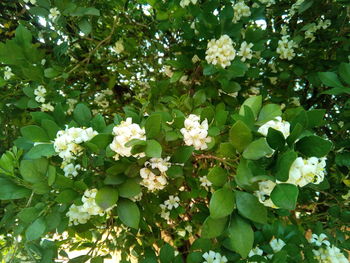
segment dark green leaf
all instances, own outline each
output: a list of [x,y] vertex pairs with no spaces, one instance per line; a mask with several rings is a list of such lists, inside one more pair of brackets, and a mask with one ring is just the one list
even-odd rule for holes
[[210,214],[213,219],[222,218],[231,214],[235,206],[234,194],[232,190],[226,188],[222,188],[214,192],[210,200],[209,207]]
[[293,210],[295,209],[297,201],[299,191],[297,186],[291,184],[287,184],[283,183],[285,184],[277,184],[273,190],[271,194],[271,198],[273,202],[276,206],[284,209]]
[[267,221],[267,211],[265,206],[259,202],[259,200],[255,196],[251,194],[246,192],[236,191],[235,194],[236,199],[236,203],[238,211],[242,216],[251,220],[258,223],[265,224]]

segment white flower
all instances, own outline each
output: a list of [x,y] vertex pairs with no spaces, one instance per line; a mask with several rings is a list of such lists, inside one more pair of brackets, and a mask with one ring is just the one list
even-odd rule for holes
[[286,121],[283,121],[281,117],[277,116],[274,120],[269,121],[263,125],[258,129],[258,132],[265,136],[267,136],[269,128],[272,128],[281,132],[284,136],[286,139],[290,134],[290,123]]
[[146,168],[142,168],[141,170],[140,168],[140,175],[142,179],[142,180],[140,183],[140,185],[145,186],[148,190],[152,192],[158,190],[162,190],[167,184],[167,180],[165,174],[155,175],[150,169]]
[[317,250],[313,250],[313,254],[314,254],[316,260],[321,263],[349,263],[349,260],[341,253],[340,249],[336,247],[334,245],[332,246],[327,246],[326,248],[322,247],[321,247]]
[[206,260],[202,263],[214,263],[215,257],[216,257],[216,253],[215,252],[210,250],[209,252],[206,252],[201,256]]
[[321,246],[323,244],[327,245],[325,246],[330,246],[330,243],[327,239],[326,241],[327,237],[325,234],[321,233],[319,236],[316,234],[312,234],[312,236],[310,240],[309,241],[310,243],[314,243],[317,246]]
[[243,62],[244,62],[248,59],[250,60],[252,57],[252,52],[251,48],[253,47],[253,44],[251,43],[248,44],[245,40],[244,42],[242,42],[240,49],[237,54],[237,55],[242,57],[241,60]]
[[22,0],[26,3],[30,3],[29,2],[34,5],[36,4],[36,0]]
[[289,35],[284,35],[281,40],[278,41],[278,46],[276,51],[279,55],[280,53],[280,59],[286,59],[290,60],[294,58],[295,56],[294,48],[297,48],[298,46],[293,40],[289,40]]
[[237,22],[243,17],[249,17],[251,14],[250,8],[242,1],[241,1],[237,3],[233,6],[234,11],[234,15],[233,22]]
[[169,210],[173,210],[171,209],[179,207],[179,203],[180,201],[179,197],[175,196],[175,197],[172,195],[170,195],[168,200],[165,201],[164,204],[167,208]]
[[75,99],[67,99],[68,108],[66,112],[67,112],[68,115],[71,115],[73,113],[75,105],[79,102]]
[[10,67],[6,66],[5,68],[4,75],[4,80],[8,80],[14,76],[13,72],[12,74],[12,69]]
[[125,157],[129,157],[131,156],[143,158],[146,155],[143,153],[132,154],[131,151],[132,147],[126,147],[125,144],[133,139],[146,140],[145,129],[141,127],[137,124],[132,123],[132,118],[127,118],[126,121],[123,121],[118,125],[113,128],[113,133],[115,136],[112,143],[111,142],[110,147],[116,154],[114,157],[115,160],[118,160],[120,156]]
[[279,252],[286,244],[283,240],[279,239],[274,239],[269,242],[271,243],[269,243],[274,252],[275,253]]
[[69,210],[66,214],[67,217],[69,217],[69,223],[70,227],[72,225],[85,224],[90,219],[90,215],[87,212],[83,211],[82,210],[82,206],[77,206],[74,204],[72,204],[69,209]]
[[186,233],[186,231],[181,229],[182,230],[178,230],[177,233],[179,236],[184,237],[185,237]]
[[45,112],[48,111],[54,111],[54,108],[51,103],[45,103],[47,104],[42,104],[41,107],[41,111]]
[[92,190],[86,189],[82,198],[83,205],[81,210],[84,212],[86,212],[90,215],[92,216],[94,215],[98,215],[102,216],[104,214],[104,210],[96,204],[95,200],[98,190],[96,189],[90,189]]
[[272,181],[268,180],[267,181],[263,181],[258,183],[259,187],[259,190],[254,192],[254,195],[258,197],[259,201],[260,202],[266,206],[269,207],[273,208],[277,208],[277,207],[272,201],[270,197],[271,194],[273,190],[276,185],[276,183]]
[[49,19],[53,20],[53,21],[57,19],[57,18],[60,14],[60,10],[59,12],[58,8],[54,7],[56,8],[51,8],[50,10]]
[[190,235],[192,233],[193,229],[191,225],[187,225],[185,228],[185,229]]
[[198,0],[182,0],[180,1],[180,5],[183,9],[184,8],[190,4],[191,3],[195,5],[196,4]]
[[157,169],[162,173],[166,172],[171,165],[170,161],[169,163],[170,157],[166,157],[165,159],[161,158],[151,158],[149,161],[145,162],[145,166],[149,166],[153,169]]
[[196,55],[195,54],[192,58],[192,63],[195,64],[200,61],[200,58]]
[[214,263],[226,263],[228,261],[226,257],[221,255],[220,253],[216,253],[216,257],[214,261]]
[[305,159],[298,157],[293,163],[290,168],[289,173],[289,177],[287,183],[294,184],[298,186],[302,187],[310,183],[317,184],[321,183],[324,179],[326,162],[326,158],[320,158],[312,157]]
[[121,54],[124,50],[123,40],[121,39],[119,39],[115,44],[113,47],[113,49],[117,54]]
[[207,188],[212,186],[212,183],[208,180],[207,176],[201,176],[203,177],[199,177],[199,179],[201,183],[200,185],[205,188],[207,189],[209,189]]
[[160,205],[160,206],[162,210],[160,215],[163,219],[168,220],[170,219],[170,212],[167,210],[165,205],[163,204]]
[[217,40],[213,39],[208,42],[207,46],[206,55],[206,59],[209,64],[218,65],[224,68],[231,65],[231,61],[235,58],[236,54],[236,52],[233,46],[233,43],[231,39],[228,35],[223,35]]
[[211,138],[209,137],[208,136],[208,123],[206,118],[201,124],[200,121],[200,117],[196,115],[192,114],[185,119],[184,124],[185,127],[180,130],[184,138],[184,141],[186,145],[191,146],[193,145],[196,150],[204,150],[208,148],[207,143],[211,142]]
[[263,250],[262,250],[258,247],[253,248],[250,252],[249,251],[248,257],[252,257],[256,255],[262,256],[263,254]]
[[78,170],[82,168],[81,167],[79,164],[74,166],[75,165],[71,163],[64,166],[63,170],[64,172],[66,177],[70,177],[68,176],[71,175],[74,177],[78,175]]
[[36,95],[35,100],[40,103],[44,103],[45,101],[46,91],[47,93],[46,89],[42,86],[38,86],[34,91],[34,93],[35,97]]

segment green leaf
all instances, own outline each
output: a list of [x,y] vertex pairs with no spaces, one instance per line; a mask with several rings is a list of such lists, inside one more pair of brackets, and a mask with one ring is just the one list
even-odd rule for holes
[[297,186],[290,184],[282,183],[284,184],[277,184],[270,195],[273,202],[277,207],[290,210],[294,210],[296,206],[299,191]]
[[251,225],[238,215],[234,215],[232,219],[228,228],[229,244],[230,248],[236,252],[241,255],[242,258],[246,258],[253,247],[254,239],[254,233],[252,229]]
[[214,186],[223,186],[227,181],[228,174],[226,170],[218,166],[214,166],[209,172],[207,177],[209,181],[213,183]]
[[262,105],[262,96],[260,95],[258,96],[253,96],[245,100],[241,107],[239,111],[239,114],[243,116],[245,115],[245,111],[244,106],[248,106],[252,111],[254,115],[255,119],[257,117],[259,112]]
[[92,117],[90,109],[84,104],[80,103],[79,103],[74,110],[73,115],[74,118],[77,123],[83,126],[89,127],[89,121],[90,121]]
[[45,222],[43,218],[39,218],[33,222],[27,229],[25,233],[26,239],[29,241],[35,240],[40,238],[45,232],[46,228],[46,226]]
[[253,175],[248,165],[248,161],[242,158],[237,168],[237,171],[235,177],[234,177],[236,182],[238,186],[242,187],[244,189],[249,189],[251,184],[250,180],[253,178]]
[[151,157],[160,158],[162,153],[162,148],[160,144],[155,140],[148,140],[145,142],[147,142],[145,150],[145,153],[147,157]]
[[268,143],[271,148],[276,150],[278,149],[282,149],[285,145],[285,138],[282,132],[279,131],[272,128],[269,128],[268,133],[266,139]]
[[72,203],[75,199],[79,197],[79,194],[75,191],[71,189],[66,189],[59,193],[55,200],[56,202],[64,204],[68,204]]
[[318,157],[318,158],[326,156],[328,154],[332,147],[332,142],[329,141],[322,138],[318,136],[306,136],[299,140],[296,144],[296,149],[300,152],[308,157]]
[[31,192],[30,190],[24,187],[18,185],[9,179],[0,177],[0,200],[7,200],[20,199],[29,196]]
[[195,107],[197,107],[202,104],[205,103],[206,99],[206,94],[204,89],[200,89],[202,90],[198,90],[193,96],[194,104]]
[[119,195],[117,190],[110,187],[105,187],[100,189],[99,189],[96,195],[96,196],[95,200],[97,205],[101,207],[102,209],[106,210],[110,208],[115,205],[118,200]]
[[139,184],[137,179],[127,179],[126,181],[119,185],[118,189],[120,197],[128,198],[133,197],[139,194],[140,194],[141,190],[140,184]]
[[253,137],[250,129],[243,121],[239,120],[231,127],[229,134],[229,139],[232,145],[240,152],[242,152],[251,142]]
[[112,142],[113,138],[114,137],[110,134],[104,133],[100,133],[93,137],[89,142],[97,146],[100,150],[104,149]]
[[53,121],[48,119],[43,119],[41,122],[41,126],[44,128],[48,135],[51,140],[54,140],[56,137],[58,131],[61,130],[59,126]]
[[50,157],[56,154],[53,144],[48,144],[44,143],[46,144],[39,144],[30,149],[30,151],[25,154],[25,157],[29,159],[36,159],[42,157]]
[[326,110],[322,109],[313,109],[315,110],[310,110],[306,112],[308,121],[308,128],[312,128],[320,126],[325,124],[324,115],[325,117]]
[[103,133],[106,127],[106,123],[103,116],[101,114],[97,114],[91,121],[90,124],[91,122],[91,127],[95,130],[100,133]]
[[19,45],[24,46],[31,44],[32,36],[31,32],[22,25],[20,24],[17,28],[15,34],[15,40]]
[[159,257],[161,263],[171,263],[173,260],[175,256],[175,251],[173,247],[168,244],[164,244],[160,250]]
[[258,119],[256,123],[258,125],[262,125],[267,122],[274,119],[275,118],[282,115],[281,106],[276,104],[268,104],[264,106],[263,107],[260,112],[259,115]]
[[152,115],[148,117],[145,123],[145,128],[147,139],[153,139],[158,137],[160,133],[161,130],[162,118],[160,114],[152,114]]
[[258,223],[265,224],[267,221],[267,211],[265,206],[259,202],[259,200],[255,196],[251,194],[246,192],[237,191],[235,192],[236,202],[237,208],[239,213],[244,217]]
[[124,224],[130,227],[137,229],[139,224],[140,218],[140,212],[138,207],[135,203],[130,200],[126,199],[120,199],[118,203],[117,208],[117,212],[120,219]]
[[262,138],[258,139],[249,144],[248,147],[244,150],[243,155],[244,158],[252,160],[257,160],[261,158],[269,155],[273,153],[273,149],[271,149],[267,142],[265,138]]
[[86,35],[90,34],[92,30],[92,26],[88,19],[84,18],[78,22],[78,26],[81,32],[85,35]]
[[284,182],[288,180],[289,176],[289,171],[291,166],[298,156],[297,157],[297,153],[292,150],[291,150],[284,152],[278,159],[276,165],[276,170],[275,175],[278,180]]
[[340,76],[346,83],[350,85],[350,64],[348,63],[341,63],[339,67],[339,71],[338,71]]
[[172,162],[179,163],[185,163],[189,160],[192,155],[194,148],[191,146],[180,146],[175,152],[171,159]]
[[225,188],[222,188],[214,192],[210,200],[209,207],[210,215],[213,219],[222,218],[231,214],[235,206],[234,195],[233,191],[229,189]]
[[336,88],[344,88],[342,84],[338,78],[337,74],[333,72],[319,72],[318,75],[320,79],[325,86]]
[[32,222],[37,218],[39,213],[40,213],[40,210],[34,207],[27,207],[29,208],[25,208],[20,211],[17,216],[20,220],[27,224],[31,223]]
[[27,160],[22,160],[20,164],[20,172],[24,180],[31,183],[36,183],[47,180],[45,176],[47,171],[48,165],[48,161],[49,160],[41,158],[43,159]]
[[36,142],[49,142],[50,140],[45,130],[38,126],[34,125],[28,125],[30,126],[25,126],[21,128],[21,133],[23,136],[25,138],[31,141]]
[[224,231],[226,225],[227,219],[227,217],[226,217],[215,219],[214,219],[210,216],[206,218],[202,226],[201,233],[201,237],[204,238],[214,238],[220,236]]

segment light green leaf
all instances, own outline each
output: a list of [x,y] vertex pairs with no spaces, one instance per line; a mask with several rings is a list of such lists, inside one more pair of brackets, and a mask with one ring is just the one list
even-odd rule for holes
[[245,100],[241,107],[239,111],[239,114],[243,116],[245,115],[245,111],[244,106],[248,106],[252,111],[256,119],[256,116],[257,118],[259,112],[262,105],[262,96],[260,95],[258,96],[253,96]]
[[337,74],[333,72],[319,72],[318,75],[320,79],[325,86],[336,88],[344,88],[342,84],[338,78]]
[[215,219],[214,219],[210,216],[206,218],[203,224],[201,231],[201,237],[204,238],[214,238],[221,235],[224,231],[226,225],[227,219],[227,217],[226,217]]
[[38,126],[34,125],[28,125],[30,126],[25,126],[21,128],[21,133],[23,136],[25,138],[31,141],[36,142],[49,142],[50,140],[45,130]]
[[261,138],[254,141],[250,144],[248,146],[244,151],[243,153],[243,157],[247,159],[253,160],[257,160],[261,158],[272,154],[273,153],[273,149],[271,149],[267,142],[265,138]]
[[73,115],[74,118],[78,123],[79,124],[83,126],[89,126],[89,121],[90,121],[92,117],[90,109],[84,104],[83,103],[79,103],[74,110]]
[[97,205],[101,207],[102,209],[106,210],[114,205],[115,205],[118,200],[119,195],[117,190],[110,187],[105,187],[100,189],[99,189],[96,195],[96,196],[95,200]]
[[148,117],[145,123],[145,128],[147,139],[152,139],[157,138],[161,130],[161,128],[162,118],[160,114],[152,114],[152,115]]
[[147,157],[152,157],[159,158],[161,157],[162,149],[161,145],[155,140],[147,140],[146,148],[145,149],[145,153]]
[[250,129],[243,121],[239,120],[231,127],[229,134],[229,138],[232,145],[240,152],[242,152],[251,142],[253,137]]
[[214,186],[222,186],[226,183],[228,175],[227,171],[224,169],[218,166],[214,166],[209,172],[207,176],[208,180],[213,183]]
[[256,123],[257,125],[261,125],[277,117],[282,115],[281,106],[276,104],[266,104],[268,105],[264,105],[259,114],[259,115],[258,119]]
[[120,199],[118,203],[117,208],[117,212],[120,219],[124,224],[130,227],[137,229],[139,224],[140,218],[140,212],[138,207],[135,203],[130,200],[126,199]]
[[210,215],[213,219],[222,218],[231,214],[235,206],[234,195],[233,191],[229,189],[225,188],[221,188],[213,193],[213,194],[210,201],[209,206]]
[[25,233],[26,239],[29,241],[35,240],[39,238],[44,234],[46,229],[46,225],[44,220],[43,218],[39,218],[33,222],[27,229]]
[[251,194],[246,192],[237,191],[235,192],[236,202],[237,208],[239,213],[244,217],[258,223],[265,224],[267,221],[267,211],[265,206],[259,202],[259,200],[255,196]]

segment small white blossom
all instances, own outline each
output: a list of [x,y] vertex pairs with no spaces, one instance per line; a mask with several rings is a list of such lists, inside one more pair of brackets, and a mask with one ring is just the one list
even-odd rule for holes
[[34,5],[36,4],[36,0],[22,0],[26,3],[30,3],[29,2]]
[[59,8],[54,7],[56,8],[52,8],[48,11],[50,11],[49,18],[50,19],[54,21],[58,18],[58,15],[59,17],[61,13],[60,12],[58,9]]
[[9,67],[7,66],[3,69],[5,69],[4,74],[4,80],[8,80],[14,76],[13,72],[12,74],[12,69]]
[[234,15],[233,22],[237,22],[243,17],[249,17],[251,14],[250,8],[242,1],[238,2],[233,6],[234,11]]
[[269,128],[272,128],[281,132],[284,136],[286,139],[290,134],[290,123],[286,121],[283,121],[281,117],[278,116],[273,120],[267,122],[258,129],[258,132],[265,136],[267,136]]
[[275,253],[279,252],[286,244],[282,239],[274,239],[269,242],[271,243],[269,243],[274,252]]
[[45,98],[47,91],[44,87],[45,86],[38,86],[34,91],[34,93],[35,97],[36,95],[35,100],[40,103],[44,103],[45,102]]
[[164,204],[167,208],[169,210],[173,210],[171,209],[179,207],[179,203],[180,201],[179,197],[175,196],[175,197],[172,195],[170,195],[168,200],[165,201]]
[[276,183],[272,181],[268,180],[267,181],[263,181],[258,183],[259,187],[259,190],[255,191],[254,194],[254,195],[258,197],[259,201],[260,202],[266,206],[269,207],[273,208],[277,208],[277,207],[272,201],[270,197],[271,194],[273,190],[276,185]]
[[252,52],[251,48],[253,47],[253,44],[251,43],[248,44],[245,40],[244,42],[242,42],[240,49],[237,54],[239,56],[241,56],[241,61],[244,62],[248,59],[250,60],[252,57]]
[[54,108],[52,104],[50,103],[46,103],[45,105],[45,103],[41,105],[41,111],[45,112],[50,111],[54,111]]
[[149,166],[153,169],[157,169],[162,173],[166,172],[171,165],[170,161],[169,163],[170,157],[166,157],[165,159],[161,158],[151,158],[149,161],[145,162],[145,166]]
[[207,189],[212,186],[212,183],[208,180],[207,176],[201,176],[203,177],[199,177],[199,179],[201,183],[200,185],[205,188]]
[[150,169],[146,168],[142,168],[140,171],[140,175],[142,179],[143,180],[139,183],[143,186],[146,187],[149,191],[154,192],[152,191],[160,190],[164,189],[167,184],[167,180],[165,174],[155,175]]
[[278,41],[278,46],[276,52],[280,55],[280,59],[285,59],[290,60],[294,58],[295,56],[294,48],[297,48],[298,46],[293,40],[289,40],[289,35],[284,35],[281,40]]
[[236,54],[236,52],[233,46],[233,43],[231,39],[228,35],[223,35],[217,40],[213,39],[208,42],[207,46],[206,55],[206,59],[209,64],[218,65],[224,68],[231,65],[231,61],[235,58]]
[[183,9],[184,8],[190,4],[191,2],[194,6],[196,4],[198,0],[182,0],[180,1],[180,5]]
[[321,263],[349,263],[349,261],[340,250],[337,246],[336,248],[334,245],[332,246],[321,247],[317,250],[313,250],[313,254],[314,254],[316,260]]
[[72,163],[70,163],[65,166],[64,166],[63,170],[65,174],[63,174],[67,177],[69,177],[71,174],[74,178],[75,177],[78,175],[78,170],[82,169],[80,168],[82,167],[78,164],[79,165],[75,165]]
[[208,148],[207,143],[211,142],[211,138],[209,137],[208,136],[208,122],[206,118],[201,124],[200,121],[200,117],[196,115],[192,114],[185,119],[184,125],[185,127],[180,130],[184,138],[184,141],[186,145],[191,146],[193,145],[196,150],[204,150]]
[[124,46],[123,41],[122,39],[119,39],[115,44],[113,47],[114,52],[118,53],[116,54],[121,54],[124,50]]
[[317,246],[321,246],[323,244],[327,245],[325,246],[330,246],[330,242],[327,240],[326,241],[327,237],[325,234],[321,233],[320,235],[314,234],[312,234],[312,236],[310,240],[308,241],[311,243],[315,244]]

